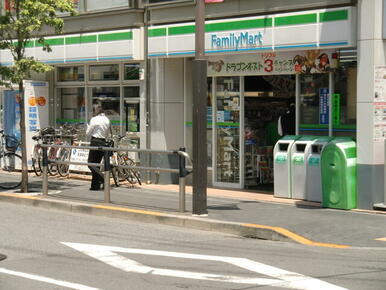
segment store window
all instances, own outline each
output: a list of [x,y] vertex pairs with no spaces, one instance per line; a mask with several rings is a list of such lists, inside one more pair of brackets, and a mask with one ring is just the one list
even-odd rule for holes
[[83,87],[78,87],[76,88],[63,88],[59,89],[59,101],[57,105],[58,107],[58,112],[56,121],[58,124],[79,123],[85,123],[86,117],[86,110],[85,91]]
[[139,80],[140,78],[140,64],[138,63],[132,63],[130,64],[124,64],[124,80]]
[[124,98],[139,98],[140,96],[140,87],[138,86],[127,86],[129,87],[124,87]]
[[118,7],[122,7],[129,6],[129,0],[86,0],[86,6],[88,11],[96,10],[113,8]]
[[66,67],[59,67],[57,70],[57,78],[59,82],[79,82],[84,81],[84,66],[70,66]]
[[335,71],[334,76],[334,84],[335,82],[334,94],[333,113],[334,111],[333,122],[333,127],[339,127],[340,125],[353,127],[356,123],[356,106],[357,100],[356,96],[357,78],[357,67],[349,64],[344,66],[342,65],[339,69]]
[[100,103],[106,115],[110,120],[112,127],[113,134],[120,134],[120,124],[121,126],[120,117],[120,87],[95,87],[91,89],[92,104]]
[[126,132],[139,132],[140,130],[140,126],[139,107],[139,103],[132,103],[128,100],[125,100],[124,105],[124,117],[125,119],[123,120],[125,133]]
[[325,125],[328,126],[328,113],[326,110],[326,105],[328,104],[329,84],[329,73],[323,74],[308,74],[300,75],[300,128],[306,130],[310,129],[315,129],[315,135],[318,130],[320,135],[319,129]]
[[112,64],[110,65],[94,65],[90,66],[90,80],[93,81],[112,81],[119,80],[119,65],[117,64]]
[[229,183],[240,183],[240,177],[239,172],[240,166],[240,157],[239,153],[240,149],[240,77],[223,77],[217,78],[216,89],[216,115],[215,126],[216,150],[217,154],[215,162],[216,166],[216,182]]
[[125,132],[140,132],[140,112],[139,110],[140,106],[139,102],[140,92],[140,86],[128,86],[124,88],[124,107],[123,118],[124,116],[123,123]]

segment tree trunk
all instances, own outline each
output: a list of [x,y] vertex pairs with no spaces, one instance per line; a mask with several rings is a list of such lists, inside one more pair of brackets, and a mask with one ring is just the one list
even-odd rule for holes
[[23,82],[22,80],[19,84],[20,107],[20,120],[21,142],[21,146],[22,166],[22,175],[21,192],[23,193],[27,193],[28,191],[28,176],[27,155],[27,150],[26,146],[27,146],[26,138],[25,117],[25,105],[24,91]]

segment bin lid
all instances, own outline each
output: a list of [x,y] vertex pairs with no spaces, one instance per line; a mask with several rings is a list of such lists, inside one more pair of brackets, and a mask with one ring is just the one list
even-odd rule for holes
[[283,137],[279,140],[296,140],[300,138],[302,136],[296,135],[287,135]]
[[315,140],[315,142],[321,142],[325,143],[330,142],[333,138],[334,137],[324,136],[317,136]]
[[350,137],[335,137],[332,141],[335,143],[350,142],[356,142]]
[[300,138],[295,141],[312,141],[316,139],[316,136],[302,135],[304,136],[300,136]]

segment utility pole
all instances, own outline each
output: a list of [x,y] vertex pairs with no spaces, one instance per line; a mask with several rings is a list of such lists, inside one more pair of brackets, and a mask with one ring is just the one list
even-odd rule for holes
[[207,214],[207,142],[207,61],[205,58],[205,0],[196,0],[195,17],[195,58],[193,62],[193,209],[192,211],[194,215],[203,215]]

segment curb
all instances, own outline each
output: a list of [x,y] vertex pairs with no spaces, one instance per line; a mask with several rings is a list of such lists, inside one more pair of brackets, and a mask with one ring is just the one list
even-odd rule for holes
[[48,197],[19,194],[14,194],[0,193],[0,201],[23,205],[33,206],[47,209],[51,209],[77,213],[116,218],[127,219],[135,221],[181,227],[199,230],[218,232],[237,235],[243,237],[275,241],[292,242],[314,246],[337,248],[348,248],[351,246],[315,242],[280,227],[274,227],[262,225],[231,222],[214,220],[203,217],[191,216],[190,213],[184,214],[171,214],[159,212],[135,209],[107,204],[80,203],[78,202],[58,200]]

